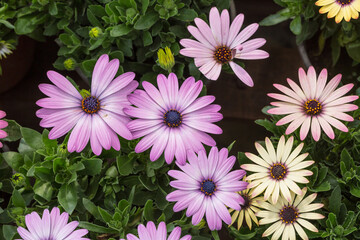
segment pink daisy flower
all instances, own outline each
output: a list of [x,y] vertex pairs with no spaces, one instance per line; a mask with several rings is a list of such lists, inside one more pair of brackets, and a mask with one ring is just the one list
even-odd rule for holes
[[25,216],[25,222],[28,230],[22,227],[18,227],[17,231],[23,240],[68,240],[91,240],[87,238],[82,237],[87,234],[89,230],[81,229],[75,230],[79,223],[75,221],[68,223],[69,213],[63,212],[60,216],[60,210],[56,207],[54,207],[50,214],[48,209],[45,209],[41,219],[37,212],[33,212]]
[[262,38],[258,38],[247,41],[258,29],[258,23],[251,24],[239,33],[244,20],[244,15],[239,13],[230,26],[230,22],[229,13],[226,9],[222,11],[221,16],[217,8],[213,7],[210,12],[209,20],[210,26],[203,20],[199,18],[195,18],[194,20],[197,27],[191,26],[187,27],[189,31],[197,41],[190,39],[184,39],[180,40],[180,44],[185,48],[180,50],[180,53],[185,56],[194,58],[194,63],[205,76],[211,80],[217,80],[220,74],[223,65],[228,63],[238,78],[247,85],[252,87],[254,84],[250,75],[240,66],[233,61],[234,58],[238,59],[247,60],[264,59],[269,57],[268,53],[262,50],[257,50],[267,42]]
[[216,146],[215,140],[206,133],[219,134],[223,133],[221,128],[213,124],[223,118],[222,114],[217,112],[222,108],[218,105],[210,104],[215,100],[215,96],[205,96],[197,98],[201,91],[203,86],[202,81],[197,81],[192,77],[187,78],[179,89],[177,76],[171,72],[167,78],[161,74],[157,76],[157,83],[159,90],[150,83],[145,81],[142,84],[145,91],[141,90],[137,90],[128,97],[129,101],[137,107],[129,107],[123,111],[130,116],[138,119],[131,121],[127,126],[133,132],[134,139],[146,136],[140,140],[135,148],[135,152],[140,153],[152,147],[150,154],[150,160],[155,161],[164,153],[166,162],[170,164],[175,156],[179,164],[183,165],[186,161],[187,149],[196,152],[204,149],[202,143],[211,146]]
[[277,107],[268,110],[268,114],[287,115],[276,123],[278,126],[290,123],[286,130],[286,134],[290,134],[300,127],[300,139],[304,141],[310,129],[314,140],[319,141],[322,129],[329,138],[334,139],[335,135],[332,126],[344,132],[348,132],[348,128],[339,120],[348,121],[354,121],[353,117],[345,113],[359,108],[355,104],[347,104],[359,98],[355,95],[347,96],[343,96],[351,90],[354,84],[348,84],[336,89],[341,80],[341,74],[336,75],[327,85],[327,70],[323,69],[317,78],[315,70],[311,65],[306,74],[303,68],[299,69],[300,88],[292,79],[286,79],[291,88],[278,84],[273,85],[284,94],[271,93],[267,95],[281,102],[271,102],[272,105]]
[[[3,138],[7,137],[9,135],[3,130],[2,129],[8,126],[8,122],[7,122],[4,120],[0,120],[0,139]],[[0,110],[0,119],[4,118],[6,115],[6,113],[5,112]],[[3,143],[0,142],[0,148],[3,147]]]
[[[192,237],[189,235],[185,235],[184,237],[180,238],[181,234],[181,228],[179,227],[175,227],[172,231],[168,238],[167,235],[167,230],[165,222],[160,222],[157,229],[155,225],[152,221],[149,221],[146,226],[146,227],[142,224],[141,223],[138,227],[138,232],[139,238],[132,234],[127,234],[127,240],[191,240]],[[124,239],[119,239],[122,240],[126,240]]]
[[179,190],[176,190],[167,195],[166,199],[171,202],[176,202],[173,209],[176,213],[187,208],[186,215],[188,217],[192,216],[192,224],[197,226],[206,213],[206,220],[210,230],[221,230],[223,221],[230,226],[232,219],[227,207],[237,210],[241,210],[240,204],[244,205],[245,201],[237,192],[246,189],[248,184],[247,182],[240,181],[245,174],[245,170],[235,170],[230,172],[237,159],[233,156],[228,157],[228,150],[224,148],[218,151],[217,147],[212,147],[207,158],[205,150],[199,151],[198,156],[191,152],[188,157],[189,162],[183,166],[177,165],[183,171],[171,170],[167,173],[176,180],[170,182],[170,185]]
[[134,80],[135,74],[131,72],[124,73],[113,80],[118,70],[119,62],[116,58],[110,61],[108,55],[104,54],[98,60],[94,68],[92,77],[91,92],[83,97],[70,82],[65,77],[54,71],[48,71],[47,75],[50,80],[56,86],[49,84],[40,84],[39,89],[50,98],[39,99],[36,104],[42,108],[35,113],[41,119],[40,126],[46,128],[53,127],[49,134],[49,139],[55,139],[64,135],[72,129],[68,143],[68,152],[81,152],[90,140],[90,144],[93,152],[97,155],[101,154],[103,148],[108,150],[112,147],[116,150],[120,150],[120,143],[117,134],[126,139],[131,140],[133,136],[126,126],[130,119],[123,111],[123,108],[130,106],[127,96],[138,87],[138,82]]

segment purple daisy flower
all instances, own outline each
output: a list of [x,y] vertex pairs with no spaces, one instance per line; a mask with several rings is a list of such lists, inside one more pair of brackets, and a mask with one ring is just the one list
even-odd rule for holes
[[138,119],[131,121],[127,126],[133,132],[134,139],[139,138],[144,136],[137,145],[135,149],[137,153],[143,152],[152,146],[150,154],[150,161],[156,161],[164,151],[166,163],[170,164],[175,156],[179,164],[185,165],[187,149],[196,152],[204,149],[202,143],[211,146],[216,146],[215,140],[206,133],[218,134],[222,134],[222,129],[212,123],[219,121],[224,117],[218,111],[222,108],[218,105],[210,104],[215,100],[215,96],[205,96],[197,98],[201,91],[203,86],[202,81],[197,81],[192,77],[187,78],[179,89],[177,76],[171,72],[167,78],[161,74],[157,78],[157,82],[159,90],[150,83],[145,81],[142,84],[145,91],[141,90],[137,90],[128,97],[129,101],[137,107],[124,108],[124,112],[130,116]]
[[184,166],[178,165],[182,171],[175,170],[171,170],[167,173],[172,177],[177,179],[170,182],[171,186],[178,189],[167,195],[166,199],[171,202],[177,202],[172,209],[176,212],[182,211],[187,208],[186,215],[188,217],[192,216],[192,224],[197,226],[206,213],[206,220],[210,230],[220,230],[222,227],[222,219],[226,224],[230,225],[232,221],[230,214],[227,207],[240,211],[241,209],[240,204],[244,205],[245,201],[237,192],[246,189],[248,184],[247,182],[240,181],[245,174],[245,170],[235,170],[230,172],[237,159],[233,156],[228,157],[228,151],[225,147],[219,151],[217,147],[212,147],[207,158],[205,150],[199,151],[198,156],[191,152],[188,157],[189,163],[186,163]]
[[[3,130],[2,129],[8,126],[8,122],[7,122],[4,120],[0,120],[0,140],[1,138],[5,138],[9,135]],[[0,119],[4,118],[6,115],[6,113],[5,112],[0,110]],[[3,146],[3,143],[0,142],[0,148],[4,147]]]
[[70,82],[65,77],[54,71],[48,71],[47,75],[50,80],[56,86],[49,84],[40,84],[39,89],[50,98],[39,99],[36,104],[42,108],[35,113],[41,119],[40,126],[46,128],[53,127],[49,134],[49,139],[55,139],[64,135],[72,129],[68,143],[68,152],[81,152],[90,140],[92,150],[96,155],[100,155],[103,148],[108,150],[112,147],[116,150],[120,150],[120,143],[117,134],[126,139],[131,140],[132,135],[126,125],[131,119],[123,112],[123,108],[130,106],[127,96],[137,88],[138,82],[134,80],[135,74],[131,72],[124,73],[113,80],[119,68],[119,60],[114,59],[109,62],[109,56],[105,54],[98,59],[93,71],[91,89],[91,93],[82,96]]
[[[138,227],[138,232],[139,238],[132,234],[127,234],[127,240],[191,240],[191,236],[189,235],[183,236],[185,237],[180,238],[181,234],[181,228],[179,227],[175,227],[169,236],[168,238],[167,235],[167,231],[165,222],[160,222],[157,229],[155,225],[152,221],[149,221],[146,226],[146,227],[142,224],[141,223]],[[122,240],[126,240],[124,239],[119,239]]]
[[18,227],[17,231],[23,240],[91,240],[87,238],[82,237],[87,234],[89,230],[81,229],[75,230],[79,223],[75,221],[68,223],[69,213],[63,212],[60,216],[60,211],[58,207],[54,207],[50,214],[48,209],[45,209],[41,219],[37,212],[33,212],[25,216],[25,222],[28,230],[22,227]]
[[184,48],[180,50],[180,54],[185,56],[194,58],[194,64],[198,67],[200,72],[206,76],[209,80],[217,80],[221,72],[222,66],[228,63],[238,78],[247,85],[251,87],[254,85],[252,78],[243,68],[233,61],[235,59],[249,60],[264,59],[270,57],[267,52],[258,49],[266,43],[266,39],[258,38],[248,40],[257,30],[259,25],[256,23],[251,24],[239,32],[243,24],[244,18],[244,14],[238,14],[230,26],[230,19],[228,10],[222,10],[221,16],[217,7],[213,7],[210,12],[209,17],[210,26],[203,20],[199,18],[194,19],[196,26],[188,26],[188,30],[196,40],[188,39],[181,39],[180,43]]

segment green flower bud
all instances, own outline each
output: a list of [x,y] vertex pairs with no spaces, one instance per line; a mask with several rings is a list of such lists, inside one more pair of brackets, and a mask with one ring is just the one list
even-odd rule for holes
[[89,32],[90,39],[91,38],[98,38],[99,36],[100,34],[101,36],[102,32],[101,28],[97,27],[93,27]]
[[69,58],[65,60],[63,64],[64,64],[65,69],[70,70],[74,70],[76,63],[76,62],[73,58]]
[[172,67],[176,64],[175,63],[174,57],[169,47],[165,47],[165,50],[160,48],[158,51],[158,63],[160,67],[169,72],[171,72]]
[[25,176],[23,174],[19,173],[15,173],[12,177],[11,180],[15,186],[23,186],[25,183]]

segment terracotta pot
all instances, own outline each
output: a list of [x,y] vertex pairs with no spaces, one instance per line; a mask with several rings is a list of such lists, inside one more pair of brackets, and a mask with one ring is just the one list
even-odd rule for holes
[[1,64],[3,74],[0,77],[0,93],[3,93],[7,91],[12,88],[22,80],[29,70],[33,61],[34,53],[35,41],[27,37],[19,37],[19,43],[13,53],[0,61],[0,66]]

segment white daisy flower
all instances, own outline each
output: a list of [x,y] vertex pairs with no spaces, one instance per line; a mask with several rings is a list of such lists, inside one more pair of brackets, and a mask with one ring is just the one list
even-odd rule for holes
[[286,143],[285,141],[285,137],[281,136],[277,146],[277,150],[275,151],[274,146],[268,137],[265,140],[266,149],[258,143],[255,143],[255,147],[260,155],[260,157],[251,153],[244,153],[248,158],[256,164],[244,164],[240,166],[247,171],[256,172],[245,179],[252,182],[248,185],[248,188],[255,188],[252,193],[252,197],[255,197],[265,191],[264,196],[264,200],[268,200],[271,195],[272,197],[272,202],[276,203],[281,192],[282,196],[289,202],[291,202],[292,198],[290,193],[291,191],[297,194],[303,193],[296,183],[306,183],[310,182],[304,176],[311,176],[313,173],[305,168],[313,164],[312,160],[303,161],[308,155],[308,153],[304,153],[299,155],[303,147],[303,143],[299,144],[292,152],[293,142],[293,137],[290,137]]
[[322,214],[311,212],[323,207],[323,204],[319,203],[312,203],[316,198],[317,194],[315,192],[304,199],[307,189],[303,187],[301,195],[297,195],[295,199],[289,203],[284,198],[280,198],[276,204],[271,204],[268,202],[259,202],[259,206],[265,210],[260,211],[255,214],[262,219],[259,222],[260,225],[273,223],[261,236],[266,237],[273,234],[271,240],[277,240],[282,236],[282,240],[296,240],[296,233],[304,240],[308,239],[307,235],[303,229],[305,228],[313,232],[318,232],[318,229],[313,224],[305,219],[315,220],[324,218]]

